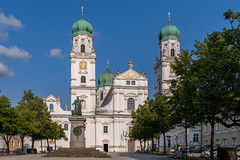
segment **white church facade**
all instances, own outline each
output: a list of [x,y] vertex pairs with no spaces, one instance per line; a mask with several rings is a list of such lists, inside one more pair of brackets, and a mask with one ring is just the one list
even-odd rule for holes
[[[86,147],[96,148],[101,151],[112,152],[133,152],[140,148],[139,142],[134,142],[130,141],[129,134],[132,126],[131,121],[132,121],[131,114],[132,111],[137,109],[139,105],[142,105],[148,96],[148,80],[146,77],[145,72],[139,73],[133,70],[133,63],[131,59],[128,64],[129,69],[122,73],[118,71],[114,75],[107,66],[106,71],[101,74],[97,82],[99,86],[96,86],[95,68],[96,60],[96,54],[93,45],[93,37],[92,32],[93,28],[91,24],[82,18],[73,24],[72,33],[72,49],[70,53],[71,77],[70,96],[71,94],[71,105],[78,96],[82,101],[82,114],[86,119],[86,132],[85,130]],[[66,135],[66,139],[57,140],[56,144],[58,148],[69,147],[71,126],[68,118],[70,117],[72,113],[66,109],[64,111],[61,106],[61,102],[59,98],[52,95],[44,98],[44,101],[47,105],[51,114],[52,120],[63,126]],[[35,147],[39,151],[41,146],[40,142],[36,142]],[[42,142],[43,150],[46,150],[46,142]],[[52,141],[49,145],[54,147],[54,143]]]

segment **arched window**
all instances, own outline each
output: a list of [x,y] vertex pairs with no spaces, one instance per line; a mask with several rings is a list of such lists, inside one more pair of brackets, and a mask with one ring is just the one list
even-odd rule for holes
[[175,55],[175,50],[173,49],[171,49],[171,56],[174,57]]
[[81,83],[86,83],[86,77],[85,76],[81,76]]
[[64,130],[68,130],[68,124],[64,124]]
[[81,52],[85,52],[85,45],[82,44],[81,47]]
[[49,108],[50,112],[53,112],[54,110],[54,105],[52,104],[50,104]]
[[130,110],[134,110],[135,108],[135,102],[133,98],[129,98],[127,101],[127,109]]

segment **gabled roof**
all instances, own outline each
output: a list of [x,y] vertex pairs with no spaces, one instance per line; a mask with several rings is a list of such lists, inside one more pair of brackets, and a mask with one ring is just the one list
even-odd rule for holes
[[146,77],[141,74],[140,74],[134,70],[132,69],[130,69],[120,74],[115,76],[114,80],[116,79],[120,80],[118,79],[135,79],[144,80],[148,80]]
[[42,99],[45,101],[43,102],[48,102],[46,101],[51,102],[56,102],[60,101],[59,97],[55,97],[55,96],[51,94],[47,97]]

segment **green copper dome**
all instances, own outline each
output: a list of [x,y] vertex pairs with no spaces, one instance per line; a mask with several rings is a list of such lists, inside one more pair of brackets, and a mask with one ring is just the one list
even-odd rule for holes
[[159,34],[159,41],[171,38],[179,39],[180,35],[180,32],[178,28],[174,25],[168,24],[167,26],[163,27]]
[[92,34],[93,28],[91,24],[82,18],[82,19],[79,20],[73,24],[72,29],[72,35],[78,34],[79,33],[83,34],[87,34],[91,36],[92,36]]
[[107,67],[107,70],[103,73],[101,74],[98,80],[98,85],[99,87],[104,86],[113,86],[113,79],[115,76],[112,72],[111,73]]

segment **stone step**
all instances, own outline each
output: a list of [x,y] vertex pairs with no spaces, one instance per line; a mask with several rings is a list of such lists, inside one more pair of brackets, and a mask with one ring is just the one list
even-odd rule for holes
[[112,157],[106,154],[107,153],[99,152],[101,151],[94,149],[96,148],[59,148],[59,149],[53,152],[46,153],[46,156],[49,157],[94,157],[105,158],[109,158]]

